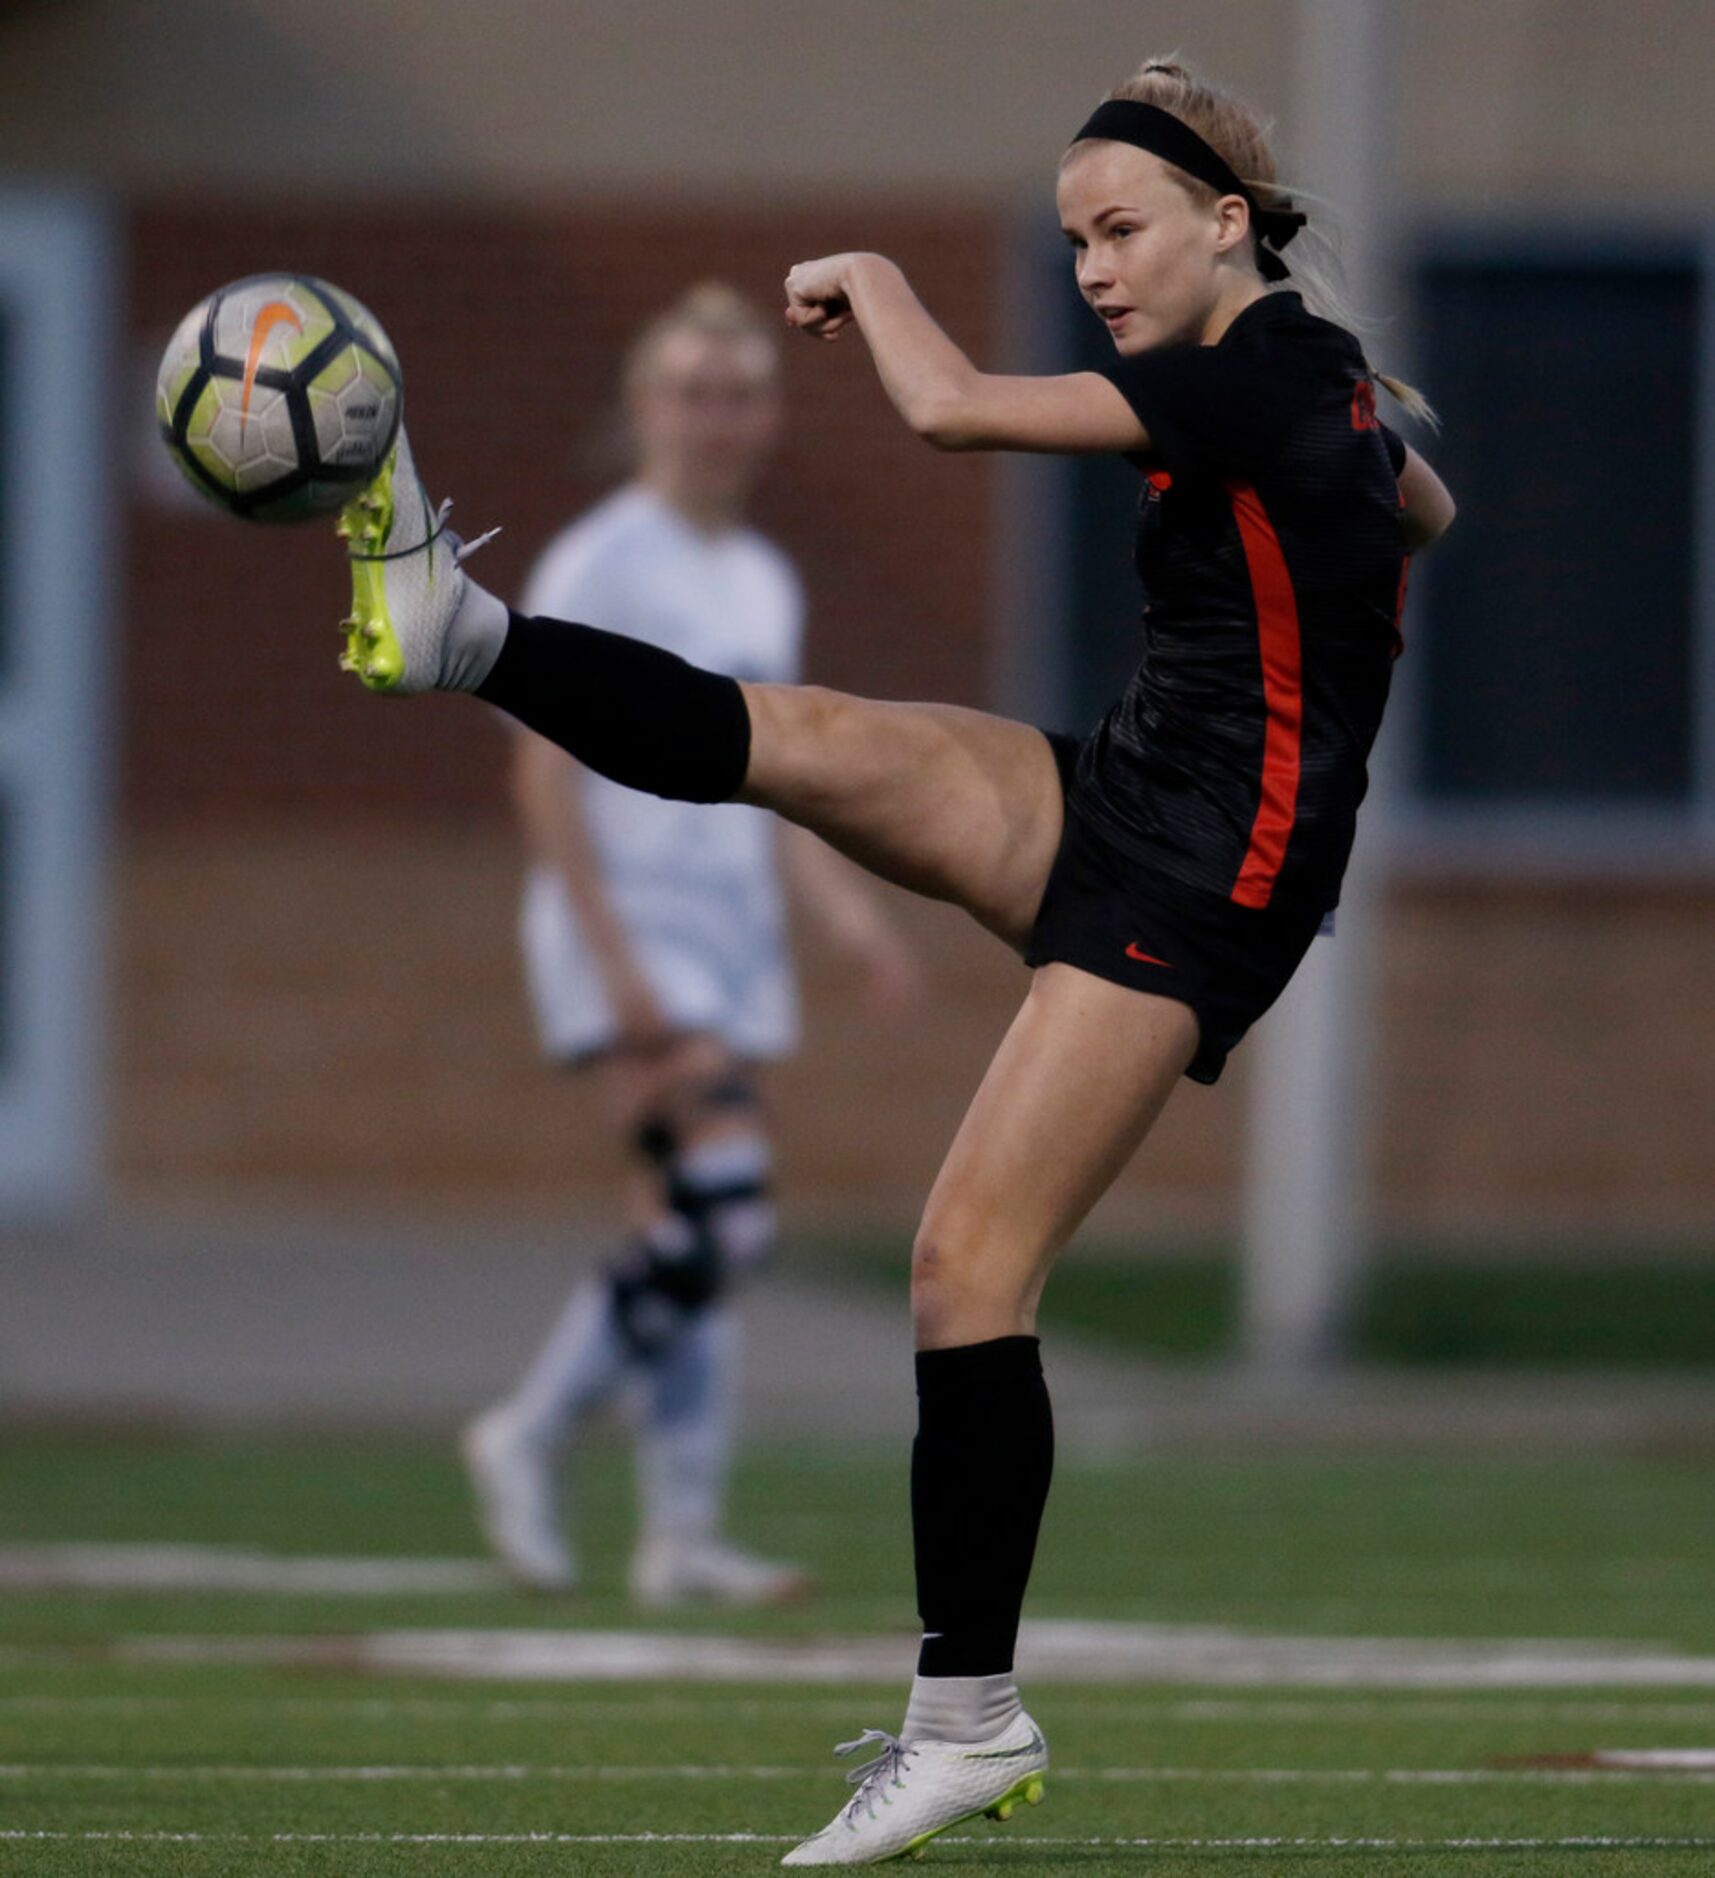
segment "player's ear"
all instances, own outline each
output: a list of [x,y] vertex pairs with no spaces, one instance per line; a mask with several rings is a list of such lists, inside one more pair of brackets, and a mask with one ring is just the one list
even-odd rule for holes
[[1227,195],[1220,197],[1215,206],[1217,225],[1215,253],[1219,257],[1224,257],[1242,248],[1250,233],[1250,207],[1240,195]]

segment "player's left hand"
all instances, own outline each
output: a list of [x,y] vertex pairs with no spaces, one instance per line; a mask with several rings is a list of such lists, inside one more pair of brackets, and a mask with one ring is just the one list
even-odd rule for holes
[[848,253],[798,264],[786,275],[786,323],[809,336],[832,339],[855,319],[845,289],[846,272],[855,256]]

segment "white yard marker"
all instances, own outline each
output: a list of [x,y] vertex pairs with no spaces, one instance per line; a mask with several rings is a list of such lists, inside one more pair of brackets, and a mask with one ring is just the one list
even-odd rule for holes
[[[636,1783],[667,1779],[678,1781],[715,1780],[727,1784],[745,1781],[827,1780],[830,1771],[821,1760],[809,1765],[653,1764],[400,1764],[297,1766],[225,1764],[135,1766],[77,1763],[0,1763],[0,1782],[127,1782],[269,1784],[512,1783]],[[1715,1756],[1706,1756],[1690,1767],[1654,1759],[1639,1765],[1410,1769],[1201,1768],[1174,1766],[1054,1767],[1051,1777],[1058,1782],[1135,1784],[1282,1785],[1587,1786],[1715,1784]]]
[[[840,1722],[851,1718],[851,1698],[784,1688],[769,1697],[734,1697],[717,1684],[673,1694],[500,1698],[452,1693],[428,1697],[325,1696],[229,1697],[218,1694],[120,1695],[0,1694],[0,1714],[55,1714],[130,1717],[212,1710],[277,1719],[295,1714],[386,1726],[404,1719],[504,1726],[535,1722],[703,1718],[716,1706],[722,1716],[750,1719],[809,1714]],[[1472,1721],[1715,1725],[1715,1703],[1693,1700],[1555,1699],[1526,1700],[1399,1697],[1280,1699],[1248,1696],[1172,1699],[1130,1698],[1093,1689],[1078,1695],[1079,1714],[1124,1722],[1225,1726],[1307,1722],[1326,1726],[1384,1721],[1434,1726]]]
[[167,1544],[67,1545],[0,1547],[0,1590],[79,1590],[244,1592],[309,1596],[429,1596],[503,1590],[508,1582],[496,1564],[477,1559],[435,1558],[293,1557],[242,1548]]
[[[1283,1636],[1214,1627],[1039,1620],[1022,1627],[1018,1656],[1021,1677],[1090,1685],[1151,1683],[1388,1690],[1640,1687],[1715,1689],[1715,1657],[1684,1655],[1662,1645],[1582,1640],[1437,1640]],[[325,1636],[157,1636],[122,1640],[114,1652],[128,1661],[316,1666],[374,1673],[543,1682],[745,1682],[771,1685],[896,1683],[909,1677],[916,1639],[892,1635],[787,1639],[626,1630],[468,1630],[423,1628]]]
[[[1401,1851],[1715,1850],[1715,1837],[1588,1835],[1557,1837],[1384,1838],[1364,1836],[1096,1837],[948,1834],[937,1839],[940,1845],[980,1845],[992,1853],[1077,1848],[1176,1850],[1360,1850]],[[271,1834],[205,1833],[192,1831],[20,1829],[0,1829],[0,1843],[74,1842],[91,1843],[265,1845],[271,1844],[472,1846],[789,1845],[797,1842],[797,1834],[640,1832],[636,1833],[345,1833],[283,1832]]]

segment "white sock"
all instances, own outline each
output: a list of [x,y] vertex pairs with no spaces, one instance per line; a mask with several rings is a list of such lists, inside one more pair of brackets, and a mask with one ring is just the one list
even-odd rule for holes
[[447,628],[442,653],[439,688],[475,691],[488,676],[500,654],[509,626],[509,611],[505,604],[466,575],[463,595]]
[[734,1386],[738,1357],[737,1320],[731,1308],[717,1305],[700,1313],[654,1363],[638,1438],[638,1476],[641,1536],[646,1540],[700,1541],[713,1538],[719,1533],[733,1444]]
[[526,1438],[547,1451],[563,1446],[577,1421],[609,1399],[624,1381],[634,1356],[613,1322],[607,1280],[592,1278],[580,1281],[505,1406]]
[[980,1677],[915,1677],[901,1731],[901,1739],[970,1742],[989,1740],[1001,1733],[1023,1710],[1015,1679],[1010,1673]]

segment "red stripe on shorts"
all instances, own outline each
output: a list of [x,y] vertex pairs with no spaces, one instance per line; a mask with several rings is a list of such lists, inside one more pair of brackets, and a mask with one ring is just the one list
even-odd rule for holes
[[1255,909],[1266,907],[1282,865],[1295,821],[1300,771],[1303,710],[1300,625],[1295,596],[1278,535],[1253,485],[1229,481],[1227,487],[1244,550],[1254,596],[1267,717],[1259,800],[1245,855],[1229,898],[1236,903]]

